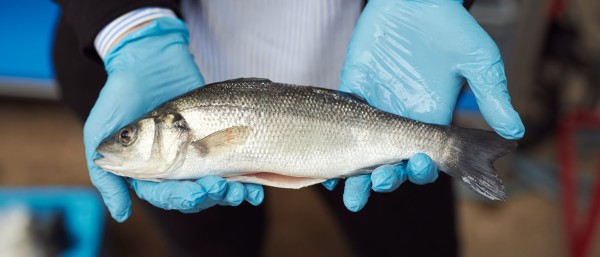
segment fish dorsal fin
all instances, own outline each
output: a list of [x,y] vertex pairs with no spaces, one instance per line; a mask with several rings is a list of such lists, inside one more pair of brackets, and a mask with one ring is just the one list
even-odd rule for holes
[[337,97],[348,98],[358,102],[360,102],[368,104],[368,103],[365,98],[357,94],[353,93],[336,90],[332,89],[328,89],[319,87],[309,86],[301,86],[291,85],[301,88],[308,88],[314,92],[322,94],[323,93],[328,95],[330,94],[337,98]]
[[228,80],[221,82],[222,83],[230,83],[237,82],[235,83],[246,82],[251,82],[268,83],[272,83],[272,81],[268,79],[264,78],[250,77],[246,78],[242,77],[243,78],[239,78]]
[[357,94],[348,92],[339,91],[335,91],[336,93],[337,94],[353,99],[356,101],[369,104],[368,103],[367,100],[361,96]]
[[234,126],[213,133],[201,139],[192,142],[191,144],[203,157],[209,154],[221,151],[228,150],[240,145],[244,144],[246,142],[251,131],[251,128],[247,126]]

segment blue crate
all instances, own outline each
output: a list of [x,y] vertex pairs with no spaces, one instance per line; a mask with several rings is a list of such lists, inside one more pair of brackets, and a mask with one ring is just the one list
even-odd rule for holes
[[0,76],[7,77],[16,77],[42,79],[54,79],[51,57],[53,36],[55,27],[59,14],[59,9],[57,5],[49,0],[25,0],[23,1],[3,1],[0,11],[0,24],[7,24],[7,26],[0,26],[0,63]]
[[0,208],[16,205],[25,206],[29,208],[34,214],[38,213],[59,212],[64,216],[64,222],[69,238],[73,239],[69,248],[60,255],[62,257],[93,257],[99,255],[104,224],[104,211],[102,202],[98,194],[90,188],[80,187],[66,187],[28,188],[25,187],[21,188],[0,188]]

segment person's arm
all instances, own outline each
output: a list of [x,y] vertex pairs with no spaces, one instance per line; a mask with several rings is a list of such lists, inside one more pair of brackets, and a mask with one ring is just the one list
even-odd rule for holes
[[98,56],[94,47],[94,41],[99,32],[110,23],[125,14],[134,10],[146,7],[160,7],[171,10],[180,17],[179,1],[171,0],[55,0],[56,3],[60,5],[63,19],[75,33],[80,47],[88,57],[98,59]]
[[466,0],[463,3],[463,5],[468,11],[473,4],[474,4],[475,0]]

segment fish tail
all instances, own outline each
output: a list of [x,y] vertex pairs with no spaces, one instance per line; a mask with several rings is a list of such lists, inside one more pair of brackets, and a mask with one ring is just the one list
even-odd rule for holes
[[495,160],[507,154],[516,148],[517,143],[503,138],[493,132],[478,129],[474,129],[449,126],[447,131],[450,137],[451,142],[448,146],[447,150],[450,155],[442,165],[446,169],[446,173],[461,180],[470,189],[492,200],[505,200],[507,196],[504,190],[504,186],[493,165]]

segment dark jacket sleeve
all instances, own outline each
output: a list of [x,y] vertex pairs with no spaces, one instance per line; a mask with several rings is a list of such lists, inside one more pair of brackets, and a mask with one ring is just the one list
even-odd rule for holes
[[470,9],[471,5],[477,0],[465,0],[463,3],[463,5],[467,10]]
[[83,122],[88,115],[107,77],[104,67],[93,45],[93,41],[100,30],[113,20],[128,12],[139,8],[155,6],[169,8],[181,17],[178,1],[174,0],[53,0],[61,6],[62,13],[56,29],[53,50],[53,61],[56,79],[61,89],[61,99],[63,103],[72,109]]
[[54,0],[62,9],[61,19],[71,28],[76,35],[78,42],[79,48],[89,57],[96,59],[98,58],[97,54],[93,46],[93,42],[96,36],[102,28],[115,19],[128,12],[139,8],[152,6],[161,7],[172,9],[175,13],[181,17],[181,13],[179,9],[179,1],[173,0]]

